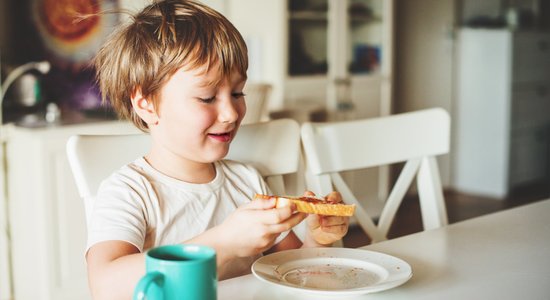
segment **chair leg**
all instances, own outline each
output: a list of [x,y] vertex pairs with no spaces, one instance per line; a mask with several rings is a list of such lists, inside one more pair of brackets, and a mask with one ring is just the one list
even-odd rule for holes
[[377,242],[382,241],[388,238],[382,234],[376,225],[373,221],[371,216],[367,212],[353,194],[342,178],[339,173],[335,173],[330,175],[333,183],[337,191],[341,193],[343,199],[346,204],[356,204],[355,218],[366,234],[370,237],[372,242]]
[[448,224],[446,209],[442,189],[436,158],[434,157],[423,157],[417,178],[417,183],[424,229],[431,229],[440,227]]
[[406,193],[419,169],[421,162],[420,158],[414,160],[410,160],[406,163],[389,195],[389,196],[382,211],[378,225],[380,232],[385,236],[387,236],[398,209]]

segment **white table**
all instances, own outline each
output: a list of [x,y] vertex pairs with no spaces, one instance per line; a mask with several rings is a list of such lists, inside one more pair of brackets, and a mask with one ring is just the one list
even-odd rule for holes
[[[344,299],[529,299],[550,299],[550,199],[539,202],[460,222],[438,229],[426,231],[363,247],[365,249],[386,253],[403,259],[411,265],[414,276],[402,286],[385,291]],[[317,299],[320,297],[294,292],[290,293],[284,289],[262,282],[251,275],[243,276],[219,282],[218,291],[218,299],[267,299]]]

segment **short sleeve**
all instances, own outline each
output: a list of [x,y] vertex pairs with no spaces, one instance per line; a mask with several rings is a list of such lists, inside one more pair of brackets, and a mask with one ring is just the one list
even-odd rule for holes
[[131,183],[135,182],[120,174],[114,174],[103,182],[100,187],[96,198],[92,206],[92,211],[89,223],[87,249],[99,242],[113,240],[118,240],[127,242],[135,246],[141,251],[143,251],[146,233],[146,214],[145,212],[147,204],[144,195],[147,195],[146,188]]

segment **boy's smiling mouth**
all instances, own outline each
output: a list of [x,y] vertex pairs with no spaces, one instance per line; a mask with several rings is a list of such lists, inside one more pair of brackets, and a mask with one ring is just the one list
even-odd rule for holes
[[227,142],[231,141],[232,137],[231,130],[230,132],[218,133],[209,133],[208,136],[213,139],[217,141],[223,142]]

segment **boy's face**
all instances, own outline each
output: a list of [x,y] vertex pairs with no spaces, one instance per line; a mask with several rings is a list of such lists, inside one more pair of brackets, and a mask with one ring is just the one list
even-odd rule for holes
[[243,91],[246,80],[236,72],[232,73],[230,77],[222,80],[215,86],[208,83],[215,82],[219,77],[218,67],[214,67],[206,74],[201,69],[195,70],[178,70],[169,80],[161,90],[158,111],[158,124],[151,127],[151,133],[156,144],[169,152],[169,156],[175,155],[179,158],[192,162],[209,163],[224,158],[229,150],[230,143],[235,136],[246,111],[246,106]]

